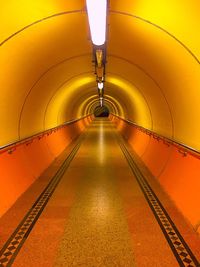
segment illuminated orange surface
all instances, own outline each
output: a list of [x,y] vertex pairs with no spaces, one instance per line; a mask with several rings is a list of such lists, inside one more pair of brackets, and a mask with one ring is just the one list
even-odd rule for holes
[[[83,138],[79,143],[79,149],[68,166],[64,170],[64,174],[48,201],[44,196],[46,192],[41,196],[39,204],[45,198],[46,205],[36,223],[30,226],[29,222],[34,216],[35,205],[40,210],[35,202],[34,209],[30,208],[52,178],[52,172],[55,173],[73,146],[66,150],[36,182],[24,193],[7,213],[0,219],[0,229],[2,229],[0,244],[2,246],[24,216],[28,210],[31,217],[27,216],[24,224],[29,226],[28,230],[24,225],[17,231],[25,233],[21,249],[14,259],[13,266],[41,267],[46,266],[124,266],[176,267],[180,266],[168,243],[161,227],[162,223],[157,220],[155,215],[164,217],[163,222],[173,239],[177,243],[178,236],[174,232],[174,225],[178,228],[181,235],[195,256],[199,259],[200,253],[200,240],[192,228],[167,195],[161,188],[158,182],[153,177],[149,178],[150,189],[147,185],[141,188],[125,157],[120,145],[127,145],[121,138],[116,129],[114,124],[106,118],[96,118],[87,128]],[[164,214],[160,215],[162,211],[151,192],[147,202],[146,198],[151,187],[163,205],[173,222],[169,227],[168,219]],[[148,203],[152,200],[155,204],[154,214]],[[199,264],[192,263],[188,264],[181,265],[198,266]],[[13,249],[9,243],[8,250]],[[127,129],[131,126],[123,124]],[[185,256],[181,245],[181,252]]]
[[[118,102],[120,107],[120,115],[158,133],[177,140],[195,148],[200,149],[199,137],[200,125],[193,122],[198,121],[200,112],[199,102],[200,94],[198,89],[200,85],[199,50],[200,41],[199,34],[199,17],[198,13],[199,3],[195,1],[175,1],[160,2],[155,0],[150,4],[148,0],[136,1],[116,1],[110,1],[109,14],[109,29],[107,47],[106,85],[106,94],[112,103]],[[85,1],[79,0],[75,3],[60,0],[55,3],[44,0],[39,2],[20,0],[17,5],[14,1],[2,1],[0,18],[1,26],[0,39],[1,43],[0,52],[0,84],[1,88],[0,111],[1,130],[0,135],[0,144],[4,145],[58,125],[69,120],[82,116],[87,107],[77,108],[87,99],[96,95],[96,87],[91,60],[91,42],[89,38],[89,30],[85,7]]]
[[10,207],[23,192],[30,186],[67,146],[70,142],[80,134],[91,121],[93,117],[89,118],[87,117],[83,119],[76,122],[63,127],[56,130],[51,133],[44,134],[44,136],[32,138],[31,140],[16,147],[10,148],[14,151],[9,154],[9,148],[0,154],[0,167],[2,176],[5,179],[0,179],[0,216],[7,211]]
[[[115,117],[115,118],[111,116],[111,120],[114,121],[122,134],[128,141],[134,150],[151,172],[159,181],[162,186],[173,200],[184,215],[192,224],[195,229],[199,225],[200,217],[199,205],[200,199],[199,193],[200,183],[199,177],[200,163],[200,158],[190,154],[184,154],[183,148],[179,148],[165,141],[161,138],[157,139],[152,136],[148,135],[135,127]],[[121,123],[123,127],[118,127]]]

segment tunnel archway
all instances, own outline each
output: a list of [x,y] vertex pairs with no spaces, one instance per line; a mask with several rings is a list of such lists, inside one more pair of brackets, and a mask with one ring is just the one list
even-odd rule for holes
[[109,117],[110,112],[109,111],[108,107],[104,105],[102,106],[97,106],[94,110],[94,116],[97,117]]
[[[198,12],[200,6],[198,1],[177,1],[111,0],[109,8],[109,26],[108,30],[106,74],[104,100],[109,112],[102,111],[98,106],[100,114],[106,113],[133,147],[139,157],[172,198],[191,223],[197,228],[200,218],[199,210],[197,206],[199,185],[200,124],[198,123],[200,115],[200,43],[199,30],[200,20]],[[91,119],[98,102],[92,57],[92,49],[85,5],[85,1],[50,1],[20,0],[16,1],[1,1],[0,68],[0,121],[1,125],[0,138],[1,151],[0,164],[5,180],[12,182],[16,178],[29,177],[20,183],[22,188],[19,192],[13,190],[15,196],[2,212],[27,188],[58,155],[66,144],[73,140],[73,135],[80,133]],[[38,137],[22,148],[19,144],[18,149],[13,149],[12,145],[23,143],[25,139],[31,140],[34,135]],[[61,128],[75,121],[75,125],[66,131]],[[185,196],[189,187],[191,202],[187,201]],[[36,160],[38,151],[43,157],[43,161]],[[40,134],[48,131],[48,139],[45,133],[43,140]],[[32,164],[33,158],[37,162],[35,170]],[[5,166],[13,166],[13,170]],[[31,174],[26,166],[30,166]],[[189,208],[194,206],[194,211]],[[1,187],[5,186],[3,181]]]

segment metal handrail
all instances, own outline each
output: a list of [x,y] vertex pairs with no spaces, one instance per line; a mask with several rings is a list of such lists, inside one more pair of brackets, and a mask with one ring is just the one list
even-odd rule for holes
[[200,158],[200,151],[183,143],[171,138],[166,137],[144,127],[139,125],[128,119],[126,119],[112,113],[110,113],[114,116],[132,125],[137,128],[138,128],[142,131],[148,134],[148,135],[152,135],[155,138],[160,139],[169,144],[173,144],[174,145],[180,149],[181,149],[180,153],[183,153],[184,156],[186,156],[185,152],[186,152],[193,155],[194,156]]
[[41,138],[46,135],[48,135],[53,132],[68,125],[72,124],[81,120],[92,115],[93,114],[89,114],[89,115],[84,116],[80,118],[71,120],[64,123],[60,125],[38,133],[20,140],[15,141],[11,143],[1,146],[0,147],[0,153],[2,153],[6,151],[11,150],[22,144],[27,143],[31,141],[36,138]]

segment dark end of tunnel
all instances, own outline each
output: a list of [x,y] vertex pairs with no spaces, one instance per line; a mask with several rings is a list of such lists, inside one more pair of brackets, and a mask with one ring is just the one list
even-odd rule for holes
[[109,111],[108,107],[104,106],[100,107],[102,106],[97,106],[94,111],[94,116],[97,117],[108,117],[109,115]]

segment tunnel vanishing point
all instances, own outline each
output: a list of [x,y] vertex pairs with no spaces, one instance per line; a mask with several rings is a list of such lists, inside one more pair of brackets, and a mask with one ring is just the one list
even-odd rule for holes
[[72,0],[11,0],[1,1],[0,10],[0,204],[0,267],[59,267],[63,266],[102,267],[200,267],[200,45],[200,3],[196,0],[151,0]]

